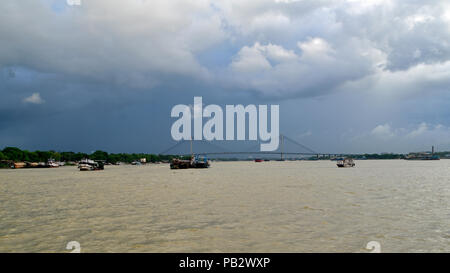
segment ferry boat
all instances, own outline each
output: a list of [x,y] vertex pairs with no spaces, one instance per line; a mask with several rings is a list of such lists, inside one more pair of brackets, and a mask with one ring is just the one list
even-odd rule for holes
[[190,160],[183,160],[175,158],[171,160],[170,167],[172,169],[179,169],[198,168],[208,168],[210,167],[210,163],[206,156],[202,156],[196,155],[197,156],[192,155]]
[[337,166],[341,168],[348,167],[354,167],[355,165],[355,164],[352,158],[344,158],[342,159],[337,162]]
[[81,171],[88,171],[103,170],[104,168],[104,163],[101,161],[96,161],[88,159],[83,159],[79,162],[78,167],[80,170]]

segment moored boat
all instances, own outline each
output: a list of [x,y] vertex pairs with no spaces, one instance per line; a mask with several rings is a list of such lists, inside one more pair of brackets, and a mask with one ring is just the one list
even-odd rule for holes
[[24,168],[26,167],[26,163],[24,162],[16,162],[12,164],[11,167],[15,169]]
[[337,166],[341,168],[346,167],[354,167],[355,165],[355,164],[352,158],[344,158],[342,159],[337,162]]
[[179,169],[198,168],[208,168],[210,167],[210,163],[206,156],[200,156],[196,155],[196,156],[192,155],[190,160],[184,160],[176,158],[172,159],[170,166],[171,169]]
[[103,170],[104,168],[104,163],[101,161],[96,161],[88,159],[83,159],[79,162],[78,167],[80,170],[81,171],[88,171]]
[[47,167],[50,168],[57,168],[59,167],[59,163],[54,160],[55,159],[49,158],[51,159],[48,159],[47,163]]

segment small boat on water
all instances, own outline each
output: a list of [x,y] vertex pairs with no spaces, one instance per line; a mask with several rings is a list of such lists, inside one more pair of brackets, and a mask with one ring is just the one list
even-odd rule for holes
[[258,162],[263,162],[263,160],[261,159],[256,159],[253,161]]
[[59,163],[54,160],[55,159],[49,158],[51,159],[48,159],[47,163],[47,167],[50,168],[57,168],[59,167]]
[[26,167],[26,163],[24,162],[15,162],[11,164],[11,168],[15,169],[24,168]]
[[80,170],[81,171],[91,171],[100,170],[104,170],[104,162],[100,161],[96,161],[88,159],[83,159],[79,162],[78,167]]
[[179,169],[198,168],[208,168],[210,167],[210,163],[206,156],[201,156],[195,155],[197,156],[192,155],[194,156],[191,156],[191,160],[183,160],[175,158],[171,160],[170,167],[172,169]]
[[355,165],[355,164],[352,158],[344,158],[337,161],[337,166],[341,168],[348,167],[354,167]]
[[38,162],[40,163],[34,162],[13,162],[10,164],[11,168],[15,169],[26,168],[56,168],[60,166],[60,164],[59,162],[55,162],[53,159],[49,159],[47,163],[43,162]]

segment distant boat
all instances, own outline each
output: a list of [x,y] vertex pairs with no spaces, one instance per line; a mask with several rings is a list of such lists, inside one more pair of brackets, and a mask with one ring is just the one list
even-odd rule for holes
[[26,163],[24,162],[16,162],[12,164],[11,167],[12,168],[17,169],[21,168],[25,168],[26,167]]
[[337,166],[341,168],[350,167],[354,167],[355,165],[355,164],[352,158],[345,158],[341,160],[340,159],[337,163]]
[[47,167],[50,168],[55,168],[59,167],[59,163],[54,160],[55,159],[49,158],[51,159],[48,159],[47,163]]
[[253,161],[258,162],[263,162],[263,159],[256,159]]
[[208,168],[210,167],[210,163],[206,156],[193,156],[195,155],[191,156],[191,160],[183,160],[175,158],[171,160],[170,167],[172,169],[178,169],[199,168]]
[[38,163],[36,162],[26,162],[26,167],[29,168],[36,168],[38,167]]
[[80,170],[81,171],[88,171],[103,170],[104,168],[104,163],[101,161],[96,161],[88,159],[83,159],[79,162],[78,167]]

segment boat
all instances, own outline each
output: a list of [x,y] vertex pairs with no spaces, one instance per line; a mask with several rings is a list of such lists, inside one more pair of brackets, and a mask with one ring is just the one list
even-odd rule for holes
[[52,161],[50,161],[46,163],[44,162],[13,162],[10,164],[11,168],[15,169],[24,168],[53,168],[61,166],[59,164],[59,163]]
[[355,165],[355,164],[352,158],[344,158],[341,160],[337,161],[337,166],[341,168],[348,167],[354,167]]
[[29,168],[36,168],[38,167],[38,163],[36,162],[26,162],[26,167]]
[[261,159],[256,159],[253,161],[258,162],[263,162],[263,160]]
[[210,167],[210,163],[206,156],[192,155],[190,160],[184,160],[176,158],[172,159],[170,166],[171,169],[178,169],[199,168],[208,168]]
[[47,167],[50,168],[55,168],[59,167],[59,163],[54,160],[55,159],[49,158],[51,159],[48,159],[47,163]]
[[21,168],[25,168],[26,167],[26,163],[24,162],[16,162],[12,164],[11,167],[12,168],[17,169]]
[[170,164],[170,168],[173,169],[186,169],[190,168],[190,160],[182,160],[177,158],[173,158]]
[[78,167],[80,170],[81,171],[88,171],[103,170],[104,168],[104,162],[102,161],[96,161],[88,159],[83,159],[79,162]]
[[194,156],[194,160],[191,163],[192,168],[208,168],[210,167],[210,163],[206,156],[202,156],[196,155],[198,156]]

